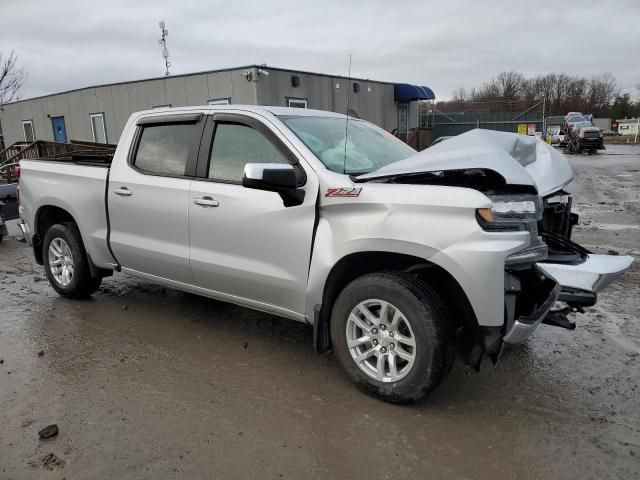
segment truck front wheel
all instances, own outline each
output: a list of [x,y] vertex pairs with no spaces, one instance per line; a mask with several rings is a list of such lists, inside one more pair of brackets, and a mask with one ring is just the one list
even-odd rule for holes
[[48,229],[44,237],[43,248],[43,259],[46,276],[52,287],[62,296],[68,298],[87,298],[98,289],[102,278],[95,278],[91,276],[86,252],[79,232],[75,224],[68,222],[54,225]]
[[447,311],[440,297],[426,284],[413,276],[399,272],[370,274],[356,279],[341,292],[333,307],[330,326],[333,348],[345,372],[353,382],[367,393],[393,403],[410,403],[421,399],[442,381],[451,368],[455,354],[455,334]]

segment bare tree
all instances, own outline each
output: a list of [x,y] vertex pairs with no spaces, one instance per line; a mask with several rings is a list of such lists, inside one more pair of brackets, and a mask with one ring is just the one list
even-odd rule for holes
[[0,106],[7,103],[20,98],[20,93],[26,77],[23,68],[18,67],[17,61],[17,57],[13,51],[11,51],[8,57],[3,59],[3,55],[0,51]]
[[499,87],[500,97],[504,100],[512,101],[520,98],[523,91],[525,79],[522,74],[512,71],[507,72],[502,72],[497,76],[496,81]]
[[604,110],[608,109],[611,104],[619,92],[618,82],[612,74],[607,73],[591,78],[588,89],[587,98],[592,109],[599,113]]
[[461,87],[453,91],[452,97],[452,101],[457,102],[463,103],[469,99],[469,96],[466,91],[465,88]]

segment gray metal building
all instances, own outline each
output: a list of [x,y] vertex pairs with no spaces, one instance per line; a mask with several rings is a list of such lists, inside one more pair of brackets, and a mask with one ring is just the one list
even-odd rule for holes
[[252,65],[236,68],[149,79],[89,87],[13,102],[0,107],[0,126],[6,146],[22,141],[45,140],[64,142],[72,139],[116,144],[131,112],[164,106],[178,106],[231,103],[237,104],[291,106],[342,112],[347,112],[347,92],[349,96],[349,113],[370,121],[390,131],[397,128],[401,135],[418,125],[419,101],[434,99],[433,91],[425,87],[297,71],[264,66]]

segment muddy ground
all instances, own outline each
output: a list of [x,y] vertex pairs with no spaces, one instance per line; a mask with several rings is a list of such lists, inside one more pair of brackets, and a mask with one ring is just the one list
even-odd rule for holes
[[[599,478],[640,479],[640,266],[637,262],[624,279],[603,293],[597,306],[578,318],[578,329],[573,332],[543,325],[524,346],[509,349],[496,367],[485,361],[479,374],[458,362],[444,384],[421,404],[403,407],[388,405],[358,392],[348,383],[332,355],[314,354],[310,327],[268,315],[166,289],[120,275],[105,280],[102,290],[89,301],[67,301],[53,293],[27,246],[10,239],[0,245],[0,479],[259,478],[439,478]],[[571,157],[578,178],[572,187],[582,222],[574,237],[592,249],[640,256],[640,147],[610,146],[605,154]],[[39,440],[37,431],[55,422],[61,432],[51,440]]]

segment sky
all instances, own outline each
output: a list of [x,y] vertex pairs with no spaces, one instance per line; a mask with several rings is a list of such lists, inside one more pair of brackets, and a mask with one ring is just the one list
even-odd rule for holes
[[350,53],[352,57],[352,77],[431,86],[439,99],[446,99],[459,87],[472,88],[503,71],[514,70],[528,76],[561,71],[588,77],[610,71],[619,81],[621,90],[637,96],[640,75],[640,0],[547,2],[488,0],[393,1],[371,0],[210,0],[98,1],[0,0],[0,53],[14,50],[28,77],[21,97],[25,98],[94,85],[162,76],[165,68],[161,57],[159,20],[166,20],[172,75],[263,63],[276,67],[340,75],[347,75]]

